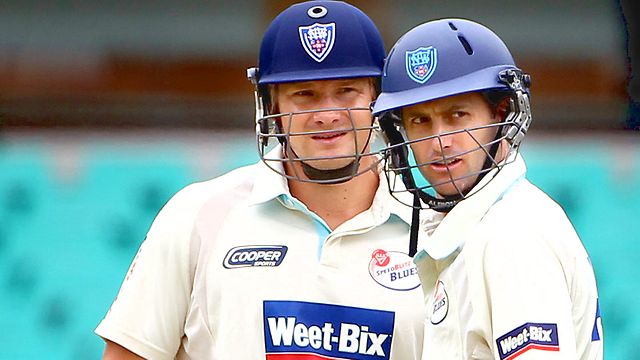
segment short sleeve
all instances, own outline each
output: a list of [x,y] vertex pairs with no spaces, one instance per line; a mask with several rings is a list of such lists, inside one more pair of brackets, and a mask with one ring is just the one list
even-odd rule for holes
[[106,316],[96,329],[97,335],[117,343],[133,352],[146,358],[157,359],[173,359],[181,344],[192,285],[189,260],[189,247],[193,224],[194,204],[184,190],[168,202],[155,219],[130,268],[115,300]]

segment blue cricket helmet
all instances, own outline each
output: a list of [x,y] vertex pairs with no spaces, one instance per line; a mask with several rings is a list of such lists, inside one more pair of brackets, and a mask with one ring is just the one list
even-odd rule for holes
[[[378,128],[371,114],[369,103],[364,106],[347,108],[313,109],[289,113],[278,113],[278,108],[271,100],[270,85],[293,82],[353,78],[375,78],[377,84],[380,80],[386,52],[382,38],[372,20],[358,8],[341,1],[308,1],[293,5],[286,9],[275,18],[267,29],[261,43],[258,68],[249,68],[246,74],[255,87],[256,123],[256,136],[260,157],[267,166],[287,179],[324,184],[334,184],[344,182],[377,167],[381,160],[370,146],[373,132]],[[311,113],[332,112],[338,111],[347,116],[351,125],[351,129],[344,129],[352,132],[354,136],[354,153],[349,155],[316,157],[298,153],[291,141],[292,136],[314,136],[317,132],[311,131],[292,133],[290,129],[282,128],[282,119],[303,119]],[[351,163],[343,167],[327,169],[314,168],[311,164],[333,161],[338,158],[351,159]],[[371,123],[365,126],[354,124],[354,114],[365,114],[370,117]],[[270,155],[270,145],[283,144],[283,154]],[[303,171],[286,172],[287,163],[290,167],[301,166]],[[356,134],[368,134],[366,141],[358,143]],[[369,166],[360,166],[365,158]]]
[[[487,173],[494,169],[500,169],[509,162],[500,162],[496,157],[497,148],[504,139],[509,146],[506,158],[511,162],[531,124],[531,112],[529,96],[530,77],[517,67],[506,45],[496,34],[486,27],[473,21],[453,18],[430,21],[412,29],[397,41],[387,57],[382,78],[382,91],[373,107],[373,113],[379,117],[379,123],[388,146],[385,170],[388,180],[393,181],[396,175],[400,175],[403,187],[390,184],[391,193],[409,192],[417,196],[409,206],[416,208],[425,206],[439,211],[447,212],[460,201],[472,195],[471,188],[479,183]],[[490,125],[473,128],[464,128],[411,140],[403,130],[401,108],[446,97],[470,92],[482,92],[488,101],[493,93],[498,100],[509,99],[509,105],[503,119]],[[465,133],[475,139],[479,147],[473,150],[486,152],[486,161],[480,171],[455,178],[450,173],[449,180],[441,184],[430,184],[419,171],[436,162],[446,163],[449,158],[463,157],[467,150],[457,154],[442,152],[442,157],[421,163],[416,162],[410,144],[453,136],[459,133]],[[458,181],[466,178],[476,179],[471,187],[461,189],[456,186],[457,194],[434,194],[436,186]],[[496,137],[489,143],[481,144],[474,136],[474,132],[496,126]],[[418,204],[418,197],[424,203]]]
[[[420,210],[426,208],[441,212],[448,212],[460,202],[481,190],[504,166],[515,160],[520,145],[531,123],[531,113],[529,95],[530,77],[517,67],[510,52],[504,43],[494,32],[482,25],[472,21],[454,18],[430,21],[412,29],[396,42],[386,60],[382,78],[382,91],[373,107],[373,113],[379,117],[379,124],[388,146],[385,156],[385,171],[391,193],[400,201],[413,208],[413,214],[409,250],[410,257],[416,253]],[[489,125],[466,127],[437,134],[411,139],[403,129],[401,108],[446,97],[470,92],[482,92],[488,101],[496,95],[498,102],[508,98],[508,108],[503,118]],[[486,155],[481,170],[455,175],[450,170],[448,179],[431,183],[423,172],[435,163],[448,165],[451,160],[462,158],[467,154],[478,150]],[[478,143],[475,149],[461,148],[446,152],[442,144],[443,137],[466,134]],[[419,160],[413,150],[412,145],[423,141],[440,143],[440,154],[434,158]],[[475,135],[493,128],[496,132],[495,138],[482,144]],[[438,187],[447,186],[455,187],[455,191],[438,192]],[[507,154],[497,156],[499,147],[506,146]],[[402,192],[413,196],[401,196]]]
[[455,18],[431,21],[415,27],[398,40],[390,52],[385,64],[382,80],[382,92],[376,101],[373,110],[375,114],[427,101],[462,93],[492,89],[510,89],[499,77],[500,72],[509,69],[518,69],[511,54],[505,44],[494,32],[482,25],[468,20]]
[[385,49],[382,37],[371,19],[359,9],[343,1],[309,1],[293,5],[285,10],[274,19],[266,31],[261,44],[259,58],[258,83],[262,84],[329,79],[368,77],[381,77],[384,61]]

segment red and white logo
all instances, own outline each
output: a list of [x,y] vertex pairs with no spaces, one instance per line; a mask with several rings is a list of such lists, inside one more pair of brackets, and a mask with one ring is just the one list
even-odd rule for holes
[[372,254],[369,266],[369,272],[371,277],[380,285],[389,289],[403,291],[412,290],[418,287],[420,283],[416,266],[411,257],[404,253],[393,251],[387,251],[380,249],[376,249]]
[[445,289],[444,283],[442,281],[438,281],[434,293],[432,308],[431,319],[430,319],[432,324],[436,325],[442,322],[446,317],[448,313],[449,301],[447,293]]
[[379,249],[378,249],[373,252],[372,257],[376,262],[376,265],[382,267],[387,265],[390,261],[390,257],[388,256],[386,251]]

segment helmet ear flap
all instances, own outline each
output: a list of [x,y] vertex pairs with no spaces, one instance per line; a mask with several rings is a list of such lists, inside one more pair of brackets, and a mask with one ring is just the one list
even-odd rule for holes
[[516,93],[515,99],[510,99],[510,106],[511,110],[509,115],[505,121],[513,123],[507,130],[505,136],[513,145],[515,147],[519,146],[526,134],[531,123],[532,118],[531,113],[529,95],[518,90]]
[[379,122],[385,142],[390,145],[387,148],[387,157],[391,164],[391,169],[397,174],[399,174],[407,189],[413,189],[415,186],[409,163],[409,151],[404,138],[398,127],[401,121],[401,110],[394,110],[385,112],[380,115]]
[[268,134],[269,130],[268,120],[264,118],[268,114],[271,104],[269,90],[267,85],[259,84],[260,73],[258,67],[252,67],[247,69],[247,78],[254,86],[255,114],[255,120],[258,134],[258,138],[261,148],[267,147],[269,138]]
[[[258,120],[259,125],[261,134],[269,134],[269,129],[268,120],[263,118],[273,112],[271,108],[272,107],[271,96],[267,85],[257,85],[256,90],[261,103],[262,112],[264,117]],[[265,145],[266,147],[268,140],[268,136],[264,137]]]
[[405,142],[405,141],[402,135],[398,129],[398,125],[401,121],[401,117],[398,110],[393,111],[388,111],[381,114],[379,120],[380,127],[385,141],[389,146],[389,151],[390,159],[394,168],[398,169],[403,165],[402,162],[406,162],[407,154],[406,147],[400,145]]
[[530,102],[528,90],[531,83],[530,76],[519,70],[513,69],[501,71],[499,75],[500,80],[508,86],[512,91],[514,95],[509,98],[509,105],[508,114],[505,120],[506,125],[502,128],[502,134],[514,147],[518,147],[524,138],[530,126],[532,118]]

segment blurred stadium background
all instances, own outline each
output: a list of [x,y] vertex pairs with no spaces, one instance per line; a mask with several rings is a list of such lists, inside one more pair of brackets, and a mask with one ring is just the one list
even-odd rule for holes
[[[166,0],[125,2],[109,0],[61,1],[5,0],[0,3],[0,265],[0,359],[88,359],[101,357],[103,343],[93,332],[115,296],[127,268],[157,211],[172,194],[190,182],[204,180],[258,159],[253,138],[253,108],[251,88],[245,77],[245,68],[255,64],[261,35],[271,19],[293,1]],[[639,265],[640,241],[640,150],[637,71],[638,9],[631,10],[631,1],[620,3],[614,0],[545,0],[407,1],[357,0],[351,2],[365,10],[379,26],[389,48],[401,34],[427,19],[456,16],[478,20],[495,30],[510,47],[519,65],[532,74],[534,123],[523,148],[530,178],[564,206],[590,253],[599,284],[608,360],[640,359]]]

